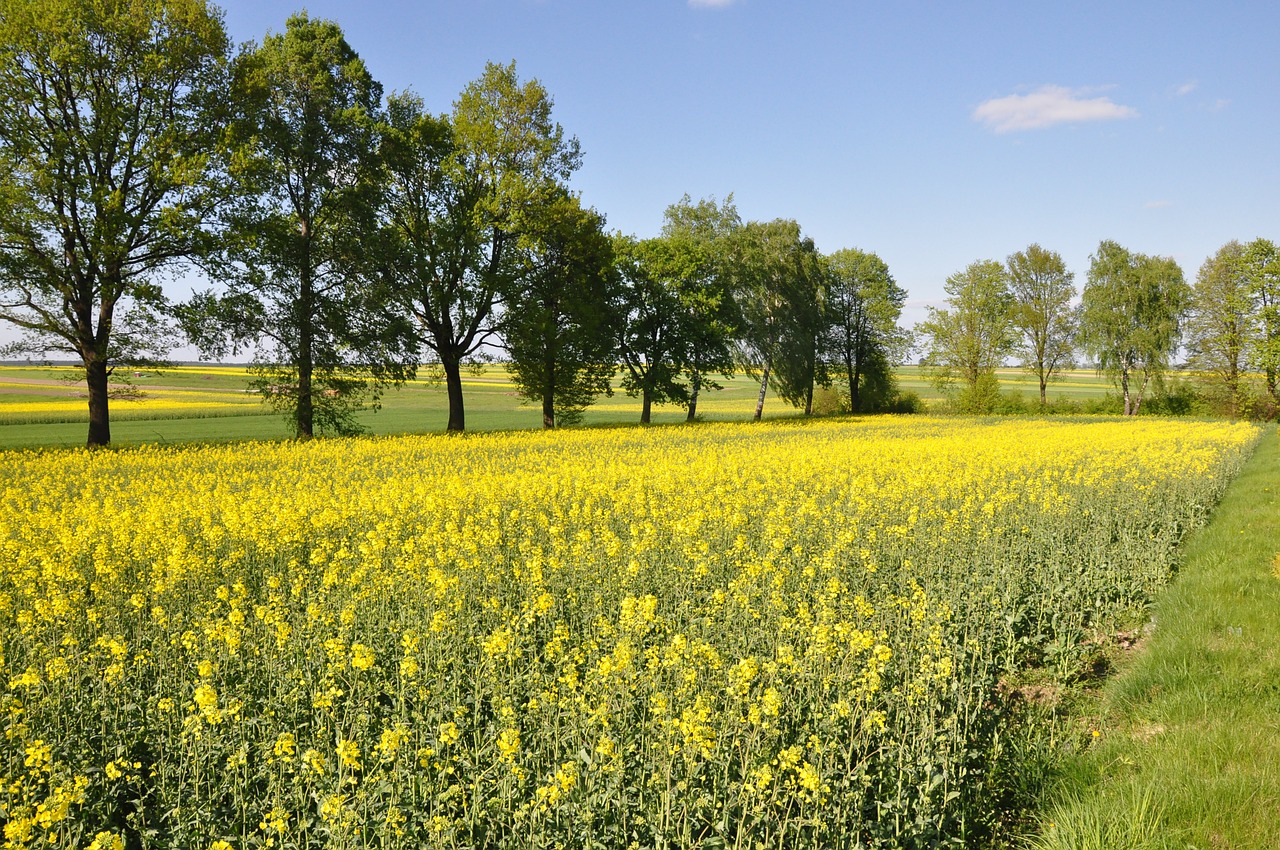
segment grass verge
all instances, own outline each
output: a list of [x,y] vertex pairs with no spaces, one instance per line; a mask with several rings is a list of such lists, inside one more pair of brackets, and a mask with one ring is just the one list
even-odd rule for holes
[[1268,428],[1249,463],[1225,495],[1210,523],[1187,539],[1179,575],[1154,605],[1152,632],[1101,691],[1093,716],[1085,718],[1080,751],[1068,758],[1043,818],[1041,835],[1030,843],[1037,850],[1104,848],[1111,850],[1247,850],[1280,847],[1280,440],[1274,427]]

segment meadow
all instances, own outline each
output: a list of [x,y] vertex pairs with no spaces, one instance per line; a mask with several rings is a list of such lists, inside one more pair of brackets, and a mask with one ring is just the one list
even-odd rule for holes
[[[245,392],[250,377],[244,366],[203,364],[179,366],[127,376],[141,399],[111,402],[113,443],[117,445],[283,439],[292,436],[287,423],[256,396]],[[71,447],[83,445],[87,426],[87,406],[83,385],[71,382],[80,374],[70,367],[0,365],[0,448]],[[522,402],[503,366],[493,365],[463,376],[468,430],[502,430],[541,428],[540,408]],[[424,376],[384,395],[381,409],[360,414],[360,422],[371,434],[411,434],[443,431],[447,423],[447,399],[443,385]],[[713,421],[744,421],[753,417],[759,386],[758,382],[742,374],[722,380],[723,390],[703,392],[698,408],[701,419]],[[584,414],[585,425],[629,424],[639,422],[641,403],[616,389],[614,396],[602,398]],[[1093,372],[1072,372],[1051,386],[1050,398],[1086,402],[1101,400],[1112,387]],[[941,404],[942,396],[916,367],[903,367],[896,373],[902,390],[919,394],[927,407]],[[1031,400],[1039,395],[1033,376],[1023,370],[1007,369],[998,372],[1002,388]],[[763,415],[770,419],[797,417],[800,413],[770,392]],[[654,423],[677,423],[686,419],[683,407],[656,406],[653,415]],[[825,401],[829,407],[835,400],[832,394]]]
[[0,453],[0,712],[7,740],[0,793],[6,846],[179,847],[982,847],[1014,833],[1024,759],[1039,746],[1015,685],[1026,672],[1067,681],[1118,623],[1132,623],[1171,575],[1180,539],[1204,519],[1260,438],[1254,425],[1163,420],[972,420],[921,416],[643,429],[603,429],[85,451]]

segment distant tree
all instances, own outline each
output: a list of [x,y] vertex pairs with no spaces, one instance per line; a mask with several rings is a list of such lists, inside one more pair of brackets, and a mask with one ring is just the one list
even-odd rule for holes
[[907,294],[894,280],[887,266],[876,254],[854,249],[842,249],[827,257],[828,285],[826,297],[827,327],[823,348],[825,358],[842,370],[843,380],[848,389],[850,410],[855,413],[863,412],[865,391],[869,386],[890,388],[893,382],[892,367],[905,354],[906,334],[897,325]]
[[994,259],[973,262],[964,270],[949,277],[945,285],[948,309],[928,308],[928,319],[918,326],[918,332],[928,340],[924,364],[938,387],[945,387],[958,378],[963,385],[959,406],[969,412],[991,412],[999,390],[994,371],[1014,350],[1011,314],[1013,303],[1007,272],[1004,265]]
[[761,381],[754,419],[761,419],[770,378],[776,369],[780,394],[793,405],[805,404],[807,412],[811,412],[813,385],[824,377],[817,344],[822,335],[822,276],[818,253],[811,239],[804,238],[796,221],[779,219],[769,222],[750,222],[740,228],[734,239],[735,298],[740,311],[739,356],[746,373]]
[[704,199],[694,203],[686,194],[679,202],[667,208],[662,235],[675,249],[686,256],[686,273],[677,283],[681,303],[689,318],[689,398],[686,421],[696,419],[699,396],[703,388],[720,389],[720,385],[708,375],[717,373],[728,377],[734,370],[733,335],[740,322],[733,296],[733,237],[741,223],[731,194],[718,205],[714,199]]
[[1190,294],[1180,267],[1170,258],[1134,254],[1113,241],[1103,240],[1092,257],[1086,285],[1082,294],[1081,336],[1085,349],[1098,362],[1100,370],[1117,382],[1122,394],[1124,415],[1137,415],[1149,383],[1165,372],[1178,346],[1181,319]]
[[564,183],[578,167],[581,158],[578,142],[551,119],[552,99],[537,79],[521,83],[514,65],[490,64],[480,78],[468,85],[447,118],[428,115],[420,98],[408,93],[390,97],[388,109],[387,181],[383,228],[377,249],[383,277],[419,330],[420,341],[444,370],[449,406],[448,430],[465,430],[465,413],[460,367],[498,333],[503,294],[510,290],[519,271],[518,243],[534,227],[543,209],[560,201]]
[[1270,240],[1259,238],[1246,245],[1241,259],[1256,317],[1254,336],[1250,346],[1249,363],[1264,375],[1267,387],[1275,403],[1280,404],[1280,249]]
[[603,231],[604,219],[597,211],[582,208],[577,198],[566,193],[557,201],[544,207],[536,224],[524,234],[520,244],[521,272],[504,299],[506,308],[502,329],[503,343],[511,359],[510,372],[522,396],[541,404],[544,428],[578,423],[584,410],[600,395],[612,395],[611,380],[616,368],[610,311],[615,287],[612,242]]
[[219,11],[202,0],[155,0],[145,3],[99,0],[6,0],[0,10],[0,275],[0,319],[26,332],[12,350],[32,354],[60,351],[78,359],[85,372],[89,407],[88,447],[110,443],[109,378],[117,366],[150,364],[167,356],[172,339],[161,317],[167,304],[156,277],[182,259],[205,257],[217,245],[212,221],[226,190],[222,158],[229,43]]
[[691,360],[690,314],[681,299],[680,283],[688,273],[689,254],[665,237],[641,240],[619,235],[613,240],[621,286],[612,320],[617,346],[623,369],[621,385],[628,394],[642,398],[641,423],[650,423],[653,403],[689,404],[689,385],[682,379]]
[[1076,294],[1072,273],[1067,270],[1061,255],[1033,244],[1025,250],[1011,255],[1007,262],[1010,286],[1014,301],[1011,317],[1014,328],[1020,338],[1016,346],[1024,367],[1038,377],[1041,408],[1047,406],[1047,386],[1062,370],[1071,366],[1077,325],[1077,312],[1070,303]]
[[1235,240],[1224,245],[1203,263],[1190,294],[1186,324],[1186,343],[1190,353],[1189,366],[1214,376],[1221,389],[1227,410],[1233,416],[1238,416],[1245,402],[1243,380],[1248,364],[1249,347],[1254,335],[1256,320],[1254,300],[1244,259],[1245,248]]
[[237,160],[247,199],[232,218],[231,256],[240,271],[229,278],[226,294],[200,293],[182,312],[188,333],[206,353],[217,354],[226,344],[254,346],[253,387],[291,420],[296,438],[309,439],[321,430],[344,434],[361,430],[354,416],[371,397],[375,405],[382,387],[412,375],[413,362],[405,328],[375,299],[363,267],[365,244],[372,240],[378,194],[377,121],[382,91],[335,23],[298,14],[289,17],[284,34],[267,35],[261,46],[245,51],[234,64],[234,97],[240,116],[234,127],[241,145]]

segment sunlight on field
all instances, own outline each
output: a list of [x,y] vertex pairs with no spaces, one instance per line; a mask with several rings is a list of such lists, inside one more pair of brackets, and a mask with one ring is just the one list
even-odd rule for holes
[[870,846],[916,844],[988,831],[1003,717],[993,697],[999,676],[1028,662],[1070,669],[1092,631],[1140,605],[1166,581],[1179,537],[1203,518],[1258,436],[1252,426],[1174,422],[978,422],[910,417],[867,421],[398,438],[125,451],[0,454],[0,706],[8,734],[1,796],[10,846],[72,846],[106,830],[153,828],[177,846],[359,846],[448,847],[570,843],[587,828],[606,846],[709,843],[824,847],[856,836]]

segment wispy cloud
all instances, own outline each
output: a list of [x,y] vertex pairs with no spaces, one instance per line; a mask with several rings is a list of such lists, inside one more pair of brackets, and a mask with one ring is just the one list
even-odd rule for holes
[[737,0],[688,0],[689,6],[697,8],[723,8],[731,5]]
[[1175,89],[1175,96],[1182,97],[1192,93],[1198,88],[1198,81],[1194,80],[1191,80],[1179,86]]
[[1149,201],[1144,204],[1144,209],[1162,209],[1170,207],[1174,204],[1171,200],[1164,199],[1154,200]]
[[985,101],[973,110],[972,117],[996,133],[1002,133],[1045,128],[1061,124],[1123,119],[1138,116],[1134,108],[1116,103],[1106,96],[1089,97],[1093,89],[1072,89],[1062,86],[1046,85],[1024,94],[1015,94]]

